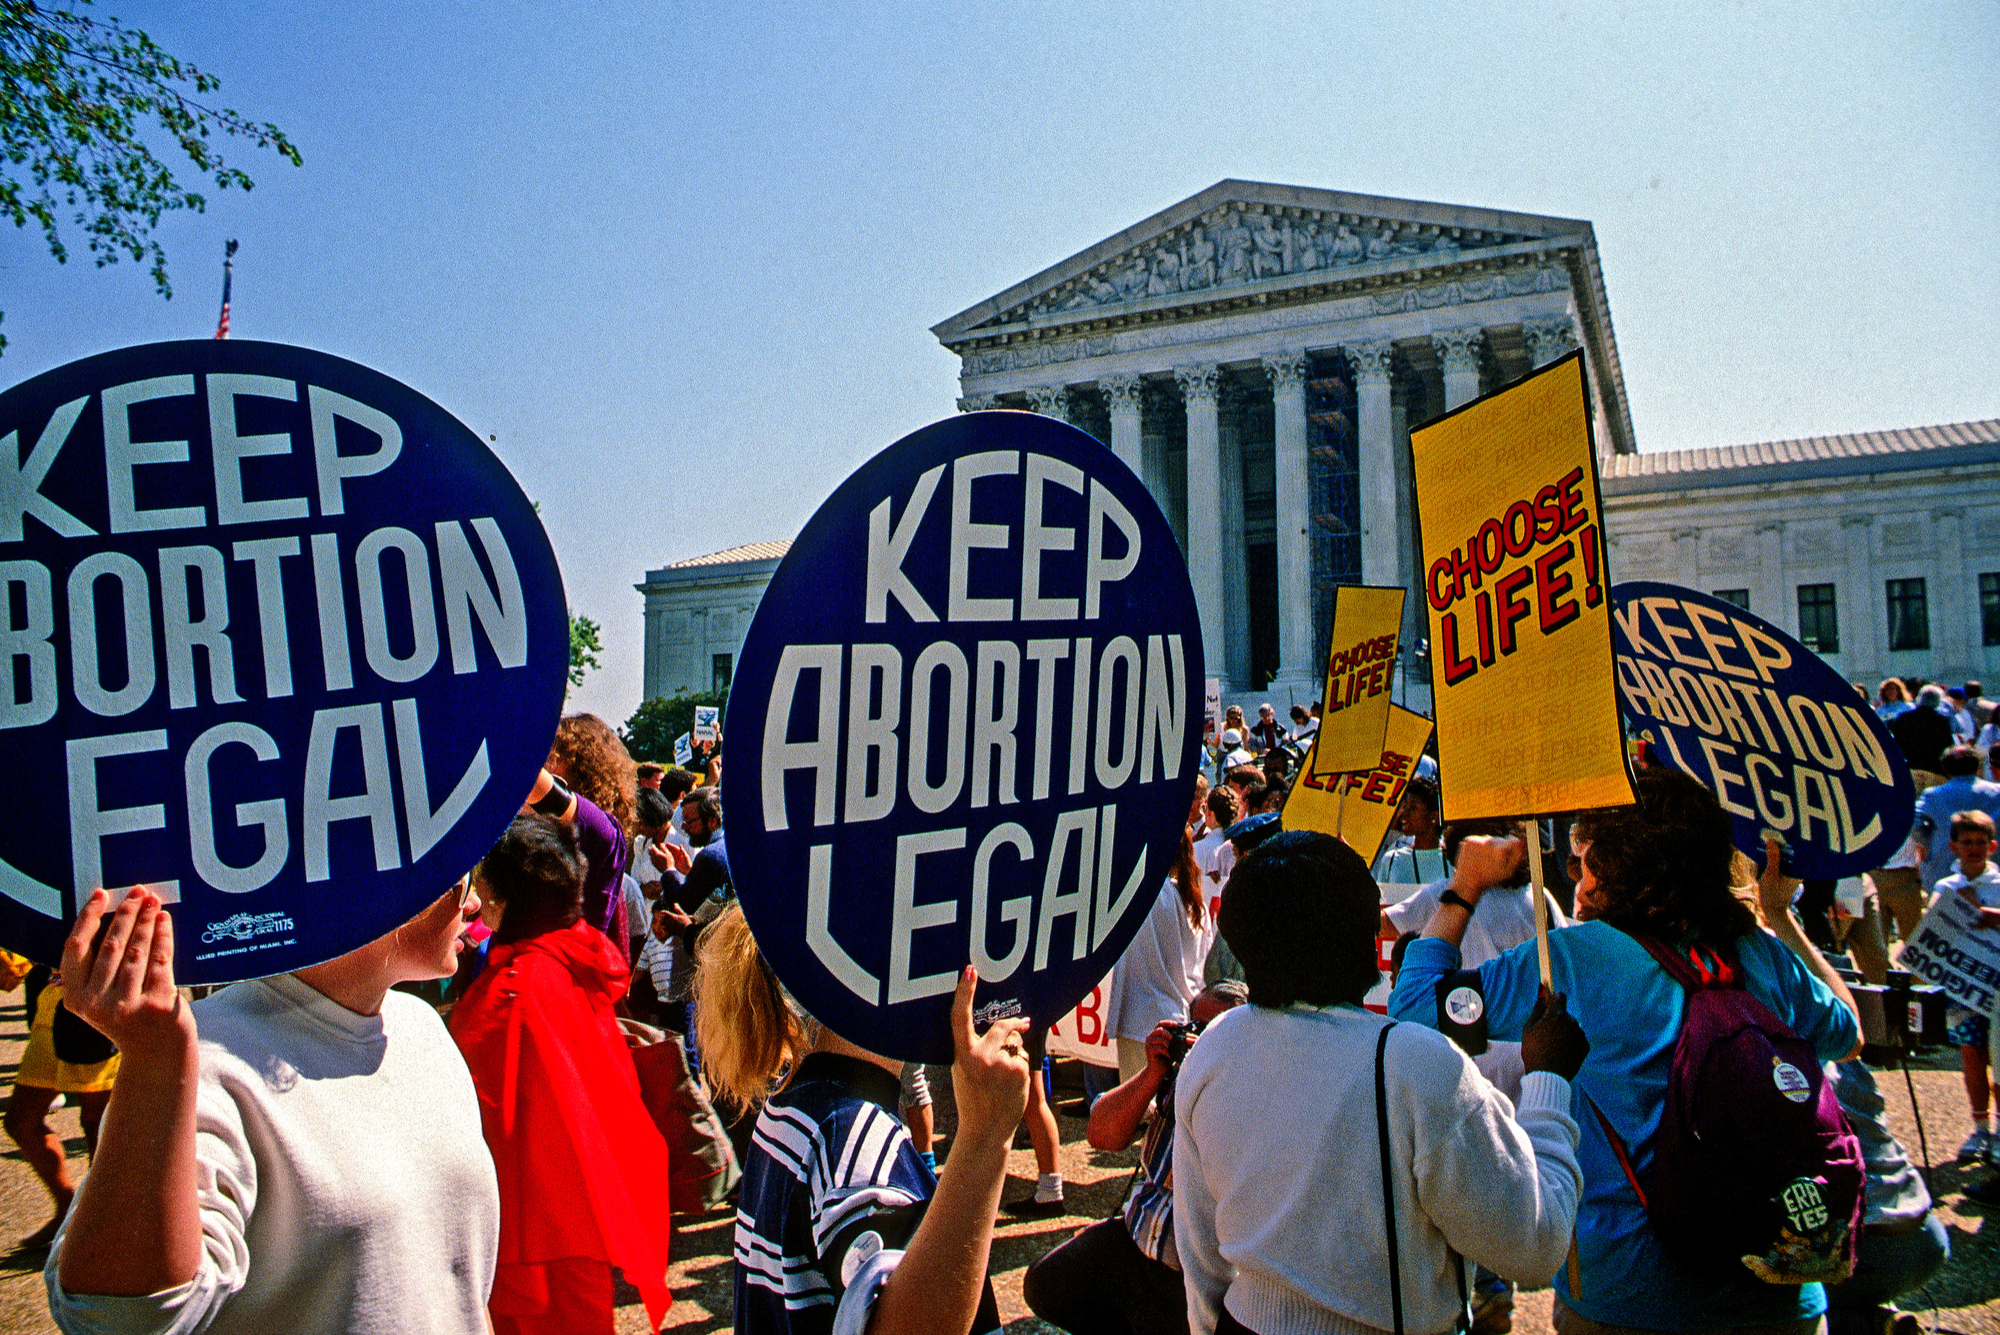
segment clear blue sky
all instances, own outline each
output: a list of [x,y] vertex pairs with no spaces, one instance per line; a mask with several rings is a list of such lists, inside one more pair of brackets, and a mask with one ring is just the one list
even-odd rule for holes
[[1594,222],[1641,448],[1702,446],[2000,416],[2000,11],[1991,4],[1388,4],[1096,5],[278,4],[98,4],[224,78],[221,103],[284,126],[305,154],[302,170],[241,154],[259,186],[164,226],[177,296],[158,301],[141,265],[56,267],[32,232],[0,234],[1,384],[112,346],[213,332],[224,238],[239,237],[235,334],[305,344],[363,361],[428,393],[497,445],[549,523],[574,608],[606,624],[606,663],[577,700],[619,721],[638,703],[642,624],[635,584],[649,567],[740,543],[789,536],[852,466],[905,432],[953,411],[956,361],[927,334],[929,325],[1226,176],[1577,217]]

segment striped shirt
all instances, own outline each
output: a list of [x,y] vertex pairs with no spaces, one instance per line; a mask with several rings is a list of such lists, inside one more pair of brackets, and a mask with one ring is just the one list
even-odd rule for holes
[[1135,1244],[1144,1255],[1177,1271],[1180,1267],[1173,1225],[1173,1150],[1175,1117],[1174,1096],[1178,1067],[1164,1078],[1155,1095],[1155,1112],[1139,1156],[1139,1168],[1122,1209],[1123,1218]]
[[[817,1052],[804,1059],[794,1079],[762,1109],[745,1163],[734,1242],[736,1330],[745,1335],[827,1335],[864,1330],[875,1298],[913,1236],[936,1185],[935,1175],[916,1154],[898,1112],[899,1077],[867,1061]],[[994,1330],[999,1325],[989,1286],[975,1329]]]

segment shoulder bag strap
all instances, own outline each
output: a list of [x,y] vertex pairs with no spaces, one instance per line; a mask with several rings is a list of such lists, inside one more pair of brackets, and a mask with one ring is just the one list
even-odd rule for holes
[[[1377,1120],[1390,1274],[1390,1287],[1395,1335],[1405,1335],[1400,1268],[1400,1252],[1394,1201],[1394,1177],[1391,1162],[1386,1093],[1385,1056],[1389,1032],[1396,1026],[1393,1020],[1380,1031],[1375,1061],[1375,1085]],[[1463,1258],[1447,1243],[1447,1253],[1457,1284],[1459,1300],[1455,1330],[1462,1333],[1471,1330],[1471,1304]]]
[[1400,1270],[1399,1242],[1395,1210],[1386,1094],[1385,1053],[1389,1034],[1396,1024],[1392,1022],[1381,1028],[1375,1058],[1375,1093],[1384,1208],[1387,1234],[1390,1292],[1392,1302],[1394,1335],[1405,1335]]

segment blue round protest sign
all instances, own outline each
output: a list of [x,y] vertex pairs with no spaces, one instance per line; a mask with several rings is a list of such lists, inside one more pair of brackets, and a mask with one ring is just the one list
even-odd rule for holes
[[1657,758],[1688,773],[1709,787],[1732,818],[1736,846],[1763,863],[1766,830],[1784,840],[1790,872],[1804,879],[1838,879],[1883,866],[1904,842],[1913,820],[1913,783],[1899,746],[1868,705],[1832,667],[1776,626],[1722,599],[1669,584],[1639,581],[1613,587],[1613,632],[1621,705],[1633,732],[1647,739]]
[[53,963],[79,900],[97,886],[154,885],[173,905],[178,980],[215,983],[296,969],[349,952],[413,916],[473,865],[511,819],[545,755],[561,705],[569,646],[560,577],[545,532],[513,477],[473,433],[418,392],[362,366],[305,348],[205,339],[128,348],[75,362],[0,393],[0,663],[0,732],[14,777],[11,817],[0,827],[0,944]]
[[768,586],[746,639],[732,689],[724,801],[732,875],[750,924],[780,980],[818,1020],[851,1041],[892,1058],[950,1062],[949,1009],[959,973],[969,961],[980,969],[979,1019],[1025,1015],[1041,1028],[1060,1018],[1109,972],[1153,905],[1178,849],[1198,771],[1203,659],[1192,589],[1174,536],[1138,478],[1096,439],[1048,417],[987,411],[936,423],[897,442],[854,472],[806,525]]

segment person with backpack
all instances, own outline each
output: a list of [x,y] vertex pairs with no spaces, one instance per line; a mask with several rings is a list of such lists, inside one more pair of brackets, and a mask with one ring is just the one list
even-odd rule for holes
[[[1591,1037],[1592,1049],[1574,1081],[1585,1189],[1577,1224],[1577,1264],[1556,1272],[1555,1328],[1560,1335],[1600,1335],[1608,1331],[1813,1330],[1826,1306],[1824,1286],[1803,1276],[1843,1277],[1853,1262],[1863,1187],[1860,1152],[1820,1068],[1859,1052],[1859,1016],[1846,986],[1802,934],[1789,946],[1758,927],[1753,910],[1733,893],[1731,823],[1710,792],[1679,772],[1650,768],[1638,775],[1638,805],[1583,815],[1571,833],[1582,864],[1574,926],[1549,936],[1553,983]],[[1439,1027],[1441,985],[1455,1015],[1482,1009],[1491,1039],[1518,1038],[1538,995],[1536,943],[1526,943],[1471,971],[1460,972],[1458,946],[1481,894],[1510,877],[1524,850],[1516,840],[1467,840],[1443,903],[1406,954],[1389,1010],[1397,1018]],[[1779,878],[1775,846],[1763,875]],[[1693,1077],[1705,1059],[1712,1078]]]

